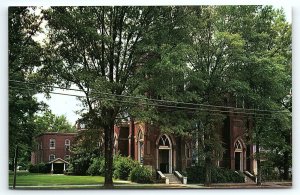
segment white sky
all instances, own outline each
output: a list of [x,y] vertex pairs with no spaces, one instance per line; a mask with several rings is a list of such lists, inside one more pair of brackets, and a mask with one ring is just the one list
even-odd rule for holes
[[[75,124],[76,120],[81,117],[79,115],[75,114],[75,111],[81,110],[82,106],[82,105],[80,101],[76,99],[76,97],[65,96],[63,95],[51,94],[51,99],[47,99],[43,97],[45,96],[41,94],[36,95],[36,96],[39,101],[43,101],[47,103],[54,114],[59,115],[65,115],[68,120],[71,124]],[[287,21],[291,22],[292,20],[292,13],[291,6],[285,5],[283,6],[279,4],[273,6],[276,8],[283,8],[286,15],[286,17]],[[69,91],[57,90],[56,88],[55,92],[69,93]]]

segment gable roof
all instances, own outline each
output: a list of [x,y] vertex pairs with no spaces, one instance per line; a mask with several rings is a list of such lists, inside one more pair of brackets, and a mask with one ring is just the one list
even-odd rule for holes
[[60,163],[59,161],[61,161],[61,162],[69,164],[70,163],[60,158],[57,158],[47,163],[57,163],[55,162]]

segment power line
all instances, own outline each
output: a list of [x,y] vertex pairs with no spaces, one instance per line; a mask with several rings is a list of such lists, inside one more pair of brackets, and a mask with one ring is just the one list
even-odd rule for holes
[[[137,102],[127,101],[109,98],[107,97],[99,97],[103,99],[116,102],[133,104],[144,105],[153,106],[158,107],[172,109],[170,108],[177,109],[194,111],[213,112],[217,112],[217,114],[215,113],[210,113],[210,115],[225,115],[220,113],[239,114],[251,115],[251,117],[257,117],[255,118],[266,116],[270,116],[273,114],[264,114],[256,113],[240,112],[232,111],[216,110],[212,110],[197,108],[186,107],[178,106],[167,105],[159,104],[154,104],[142,102]],[[69,96],[77,97],[81,97],[85,98],[87,96],[70,94],[65,93],[55,92],[48,92],[52,94],[53,94]],[[33,90],[33,88],[25,88],[10,86],[10,88],[12,88],[22,90],[26,89],[27,90]],[[258,116],[253,116],[253,115],[257,115]],[[171,110],[169,111],[173,111],[175,110]]]
[[[110,98],[106,97],[101,97],[103,99],[117,102],[133,104],[137,104],[153,106],[159,107],[172,108],[179,109],[183,109],[197,111],[217,112],[224,113],[244,114],[249,115],[268,116],[273,115],[271,114],[252,113],[246,112],[228,111],[220,110],[212,110],[197,108],[185,107],[179,106],[175,106],[159,104],[153,104],[141,102],[135,102],[120,100]],[[79,95],[68,94],[56,92],[48,92],[54,94],[72,96],[77,97],[81,97],[85,98],[87,96]],[[32,89],[26,88],[19,88],[11,86],[9,87],[14,88],[21,89],[34,90],[31,88]],[[99,97],[101,96],[97,96]]]
[[[150,98],[133,96],[125,95],[121,95],[108,93],[102,92],[94,92],[91,94],[97,94],[113,96],[117,97],[121,97],[137,99],[141,99],[151,101],[166,103],[185,104],[185,105],[196,106],[221,108],[239,110],[249,111],[260,112],[265,112],[284,113],[289,113],[289,111],[279,110],[267,110],[255,109],[239,108],[226,106],[222,106],[205,104],[190,103],[177,101],[165,100],[154,99]],[[25,84],[42,86],[47,87],[60,89],[74,91],[83,92],[82,90],[70,88],[56,87],[57,86],[46,85],[29,82],[20,81],[14,80],[10,80],[8,81]]]

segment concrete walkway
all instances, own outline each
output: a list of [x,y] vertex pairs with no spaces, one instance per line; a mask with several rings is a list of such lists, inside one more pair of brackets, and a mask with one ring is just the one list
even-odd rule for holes
[[[225,183],[213,184],[209,187],[207,187],[202,184],[172,184],[166,185],[168,184],[140,184],[128,182],[129,183],[115,183],[114,185],[114,189],[247,189],[274,188],[291,188],[292,186],[292,182],[267,182],[262,184],[262,186],[257,186],[256,184],[242,183]],[[32,186],[16,186],[16,189],[103,189],[103,184],[92,184],[90,185],[66,185]],[[9,186],[10,189],[12,189],[12,186]]]

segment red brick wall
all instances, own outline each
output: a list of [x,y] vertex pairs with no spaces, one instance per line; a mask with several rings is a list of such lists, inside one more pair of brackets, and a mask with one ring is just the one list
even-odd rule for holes
[[[38,145],[42,144],[42,147],[39,146],[39,149],[36,147],[34,154],[32,155],[34,159],[31,160],[36,164],[41,162],[45,163],[49,162],[49,155],[54,154],[55,158],[59,158],[64,159],[66,155],[71,155],[70,151],[66,149],[65,144],[65,140],[68,139],[70,140],[70,147],[72,147],[73,142],[74,144],[74,139],[76,135],[76,133],[45,133],[35,138],[35,142],[36,141]],[[50,139],[55,139],[55,149],[50,149]]]

